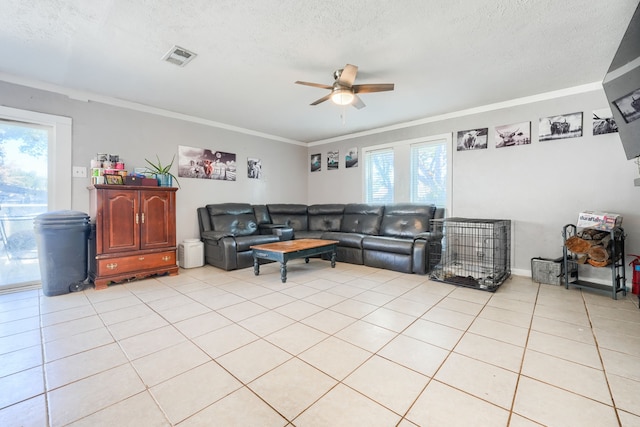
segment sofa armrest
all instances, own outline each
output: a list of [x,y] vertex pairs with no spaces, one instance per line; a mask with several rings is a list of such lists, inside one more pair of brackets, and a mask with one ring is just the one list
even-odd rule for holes
[[203,231],[202,233],[201,231],[201,236],[202,240],[212,240],[217,241],[223,238],[228,237],[234,237],[232,233],[221,231]]
[[439,232],[421,232],[423,233],[419,233],[414,236],[414,240],[425,240],[429,242],[435,241],[439,241],[443,238],[443,233]]
[[273,234],[273,230],[275,229],[284,228],[288,228],[290,227],[285,224],[279,224],[263,223],[258,225],[260,234]]
[[259,224],[259,233],[262,235],[275,235],[279,237],[280,241],[290,240],[294,239],[294,232],[293,228],[285,224]]
[[425,241],[424,248],[424,253],[419,258],[425,261],[424,270],[419,272],[421,274],[430,273],[435,266],[440,262],[442,249],[441,242],[444,234],[440,231],[428,232],[421,233],[415,236],[414,240],[421,240]]

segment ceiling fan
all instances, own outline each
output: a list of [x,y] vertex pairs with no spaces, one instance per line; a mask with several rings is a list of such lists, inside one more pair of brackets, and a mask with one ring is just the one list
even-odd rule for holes
[[346,64],[345,68],[334,71],[334,77],[335,81],[332,86],[322,84],[300,81],[294,83],[331,90],[329,94],[313,102],[309,105],[317,105],[325,101],[331,99],[336,105],[352,105],[359,110],[366,106],[357,94],[389,91],[394,90],[394,84],[367,84],[355,85],[353,84],[357,75],[358,67],[350,64]]

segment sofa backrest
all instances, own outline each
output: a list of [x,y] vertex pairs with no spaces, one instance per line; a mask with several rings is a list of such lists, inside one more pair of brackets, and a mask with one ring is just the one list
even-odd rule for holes
[[286,225],[294,229],[294,231],[307,231],[308,227],[307,214],[307,205],[299,204],[269,204],[267,206],[272,224],[281,224]]
[[253,208],[250,204],[242,203],[223,203],[221,204],[211,204],[206,206],[212,227],[214,231],[218,231],[227,232],[236,236],[243,236],[257,234],[258,228],[256,219]]
[[343,204],[317,204],[308,206],[307,212],[308,214],[308,231],[340,231],[345,207]]
[[347,204],[345,207],[343,218],[340,230],[342,232],[347,232],[374,235],[379,235],[381,223],[385,207],[382,205],[360,204]]
[[434,216],[437,208],[433,205],[399,204],[386,205],[381,225],[380,234],[384,236],[410,238],[420,233],[426,232],[430,231],[430,223]]
[[268,224],[272,223],[272,222],[270,218],[268,210],[266,205],[262,204],[264,205],[252,205],[254,210],[254,212],[258,225],[263,224]]

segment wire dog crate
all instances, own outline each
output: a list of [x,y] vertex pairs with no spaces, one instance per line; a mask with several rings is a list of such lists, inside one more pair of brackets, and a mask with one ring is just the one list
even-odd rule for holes
[[[440,231],[443,235],[440,253],[429,254],[431,260],[439,259],[439,263],[434,267],[431,273],[431,279],[442,282],[494,292],[511,274],[510,264],[511,244],[511,220],[456,218],[449,218],[432,220],[432,230]],[[430,246],[435,249],[437,245]]]

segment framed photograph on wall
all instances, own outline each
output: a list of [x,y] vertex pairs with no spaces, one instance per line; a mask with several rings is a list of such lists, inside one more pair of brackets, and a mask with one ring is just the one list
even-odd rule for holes
[[523,122],[514,124],[497,126],[495,128],[495,138],[496,148],[500,148],[519,145],[531,144],[531,139],[530,135],[531,131],[531,122]]
[[486,149],[488,145],[488,128],[480,128],[476,129],[472,129],[457,132],[457,151],[461,151],[482,149]]
[[614,103],[627,123],[632,122],[640,118],[640,87],[632,92],[614,101]]
[[359,166],[358,165],[358,151],[357,147],[354,147],[347,150],[347,154],[345,156],[345,168],[350,168]]
[[313,172],[317,172],[321,171],[321,154],[319,153],[317,154],[312,154],[310,157],[310,171]]
[[582,137],[582,124],[583,112],[577,112],[575,113],[567,114],[547,117],[539,119],[539,141],[543,141],[570,138]]
[[618,127],[613,116],[613,114],[610,108],[603,108],[605,109],[593,110],[593,135],[601,135],[609,133],[613,133],[618,132]]
[[178,163],[179,177],[183,177],[203,179],[217,180],[236,181],[236,154],[195,147],[183,146],[178,146]]
[[339,151],[329,151],[327,154],[327,170],[337,170],[339,167]]
[[262,166],[261,159],[255,158],[247,158],[247,177],[250,179],[262,179]]

